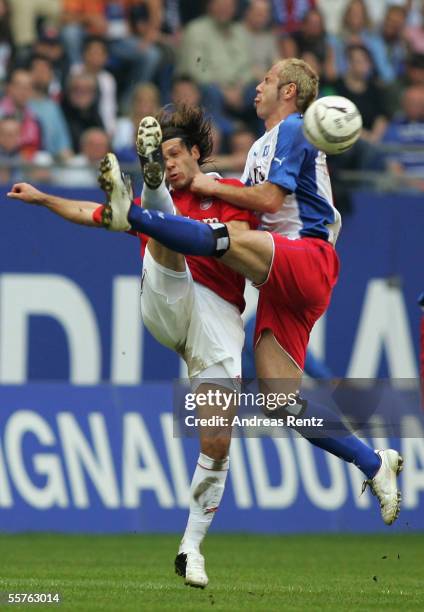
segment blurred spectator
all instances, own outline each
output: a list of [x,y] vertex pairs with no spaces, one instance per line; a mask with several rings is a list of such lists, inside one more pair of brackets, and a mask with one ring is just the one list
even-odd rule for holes
[[312,8],[305,16],[299,30],[293,33],[287,40],[295,43],[293,47],[287,49],[283,56],[286,57],[292,56],[299,57],[305,53],[312,53],[317,59],[321,66],[321,73],[326,81],[333,81],[337,75],[335,54],[333,48],[328,41],[322,16],[318,10]]
[[403,9],[406,15],[411,5],[411,0],[364,0],[371,20],[372,26],[375,30],[380,30],[382,27],[388,11],[392,7],[399,7]]
[[22,125],[22,121],[18,118],[14,116],[5,116],[0,119],[0,183],[10,183],[23,180],[42,181],[49,178],[49,169],[45,166],[51,163],[51,159],[49,154],[43,151],[36,151],[30,160],[31,166],[27,168],[22,167],[29,162],[22,154],[21,139]]
[[132,30],[140,39],[144,48],[150,46],[156,55],[155,64],[150,76],[137,78],[139,82],[154,80],[159,86],[165,98],[169,96],[170,83],[173,77],[176,59],[176,50],[179,45],[181,36],[181,27],[178,9],[178,2],[174,0],[134,0],[129,13]]
[[74,65],[71,70],[73,74],[90,73],[96,78],[99,95],[99,112],[106,130],[109,135],[113,135],[116,126],[117,110],[117,88],[115,78],[109,71],[105,70],[108,60],[108,49],[105,40],[100,37],[89,37],[84,41],[83,50],[83,63]]
[[405,4],[408,12],[407,21],[408,26],[418,26],[421,22],[422,8],[422,0],[405,0]]
[[405,37],[411,51],[415,53],[424,54],[424,2],[421,0],[421,9],[419,17],[419,22],[413,25],[408,26],[405,33]]
[[207,170],[216,170],[224,175],[227,173],[233,176],[237,175],[241,176],[244,169],[248,152],[256,140],[256,134],[246,126],[241,126],[235,130],[229,139],[229,153],[225,155],[219,155],[214,158],[212,163],[208,164]]
[[13,50],[13,44],[10,27],[10,13],[7,0],[0,0],[0,83],[4,81],[7,75]]
[[83,132],[89,128],[94,127],[104,128],[103,123],[98,110],[98,100],[97,83],[96,79],[92,74],[85,73],[70,76],[68,80],[62,105],[62,109],[66,118],[70,132],[72,145],[74,152],[79,152],[80,139]]
[[41,56],[46,58],[50,61],[54,71],[54,78],[50,95],[52,95],[59,100],[61,96],[61,92],[62,84],[66,79],[69,69],[69,63],[66,56],[65,50],[58,32],[51,31],[43,33],[33,46],[33,55]]
[[137,156],[135,146],[135,141],[139,123],[143,117],[156,114],[160,108],[160,96],[158,88],[153,84],[145,83],[137,86],[133,92],[132,97],[131,104],[128,117],[122,117],[117,120],[116,128],[113,143],[113,148],[121,162],[132,162],[137,160]]
[[33,95],[29,102],[29,107],[37,118],[42,128],[42,148],[47,151],[55,158],[62,160],[69,158],[72,154],[72,149],[69,131],[66,121],[61,108],[57,102],[49,96],[49,90],[52,84],[54,77],[52,66],[48,59],[38,56],[34,56],[31,60],[31,71],[33,90]]
[[105,13],[106,9],[106,0],[63,0],[63,6],[62,21],[63,25],[61,35],[64,42],[69,61],[72,64],[81,62],[81,54],[83,38],[85,34],[103,36],[107,35],[108,25]]
[[272,2],[273,21],[277,26],[279,33],[291,33],[299,30],[303,20],[308,11],[316,7],[316,0],[271,0]]
[[173,79],[171,90],[171,102],[175,105],[185,104],[189,106],[202,106],[207,108],[207,113],[215,131],[214,138],[214,142],[220,146],[216,149],[219,151],[222,143],[221,133],[230,134],[234,128],[232,121],[223,114],[222,106],[214,107],[208,99],[208,89],[201,90],[200,86],[190,77],[185,75],[181,75]]
[[235,0],[209,0],[207,4],[207,15],[193,21],[184,29],[178,64],[178,74],[187,74],[202,86],[205,100],[221,131],[229,133],[233,127],[227,122],[217,123],[224,115],[225,109],[242,116],[247,110],[252,111],[254,94],[252,62],[247,33],[240,23],[234,22],[237,7]]
[[[404,92],[402,100],[402,111],[389,124],[383,138],[384,143],[400,145],[395,153],[387,155],[388,168],[396,177],[406,179],[406,184],[424,192],[424,85],[415,85],[410,87]],[[409,145],[418,146],[419,150],[407,149]]]
[[[119,0],[107,3],[106,12],[108,19],[108,37],[110,41],[109,49],[122,95],[121,100],[124,106],[128,105],[132,91],[137,84],[152,81],[159,66],[162,55],[160,50],[156,43],[159,39],[162,20],[162,0],[138,0],[136,6],[138,10],[131,14],[131,24],[128,18],[126,0]],[[120,81],[119,75],[124,76]]]
[[406,60],[404,73],[403,77],[391,84],[387,91],[386,100],[389,115],[392,116],[400,109],[402,96],[406,88],[413,85],[424,85],[424,54],[413,54]]
[[221,130],[222,124],[228,128],[223,132],[230,133],[233,131],[234,127],[231,121],[224,116],[220,115],[217,109],[211,109],[206,98],[207,94],[203,96],[199,85],[192,79],[188,76],[182,75],[173,79],[171,91],[171,102],[176,106],[184,104],[190,106],[200,106],[204,107],[209,106],[209,110],[206,112],[212,124],[214,148],[213,155],[218,154],[223,146],[228,143],[223,142]]
[[104,130],[97,128],[91,128],[82,133],[79,149],[80,153],[68,160],[64,167],[53,170],[52,175],[52,182],[61,186],[72,187],[76,185],[80,187],[97,187],[98,164],[110,149],[110,143],[108,135]]
[[418,84],[424,85],[424,54],[414,54],[409,57],[406,63],[405,72],[405,81],[407,85]]
[[13,116],[0,117],[0,183],[6,183],[20,180],[21,176],[19,165],[25,162],[20,152],[21,130],[20,121]]
[[[343,17],[350,0],[317,0],[318,7],[322,14],[326,25],[326,29],[329,34],[340,35],[342,28]],[[371,26],[374,29],[380,29],[382,25],[387,9],[391,6],[401,6],[408,8],[410,4],[410,0],[365,0],[365,5],[370,18]]]
[[347,70],[344,77],[335,84],[337,94],[348,98],[354,102],[358,108],[362,116],[363,124],[363,130],[362,137],[369,141],[374,143],[380,140],[387,124],[387,112],[384,105],[384,95],[382,91],[374,81],[373,76],[373,66],[371,57],[369,52],[365,47],[357,45],[351,45],[347,50]]
[[384,43],[381,36],[374,33],[370,30],[371,23],[364,0],[351,0],[347,7],[343,17],[342,30],[341,36],[330,39],[334,47],[337,63],[337,70],[339,75],[345,74],[347,61],[346,54],[346,49],[351,45],[362,45],[366,47],[370,53],[378,75],[383,81],[388,82],[393,81],[395,77],[395,73],[388,59]]
[[52,61],[45,56],[34,54],[29,62],[33,88],[44,95],[56,101],[59,101],[61,96],[61,85],[55,75]]
[[329,34],[337,36],[341,34],[343,15],[350,1],[351,0],[317,0],[317,5],[323,17],[325,24],[326,30]]
[[19,69],[13,69],[9,76],[6,91],[6,95],[0,101],[0,116],[15,116],[20,122],[20,150],[25,159],[30,159],[41,147],[41,131],[40,126],[34,114],[29,106],[29,102],[33,94],[31,75],[27,70]]
[[404,66],[407,53],[406,43],[404,37],[404,33],[406,21],[406,11],[403,7],[397,6],[393,6],[388,8],[382,27],[382,35],[386,50],[386,54],[396,77],[400,77],[404,70]]
[[236,13],[236,0],[208,0],[207,7],[207,15],[194,20],[184,29],[182,44],[179,55],[178,74],[187,74],[200,84],[215,84],[222,88],[236,88],[251,81],[253,77],[250,62],[249,40],[242,25],[233,21]]
[[131,25],[129,21],[131,4],[128,0],[64,0],[64,26],[62,33],[71,63],[81,63],[81,55],[83,39],[86,34],[104,37],[108,40],[114,74],[118,77],[122,76],[122,80],[118,80],[120,94],[122,91],[124,103],[128,103],[128,99],[134,86],[139,82],[146,82],[152,80],[161,58],[161,54],[155,43],[158,37],[162,20],[162,0],[137,0],[136,4],[138,9],[132,16]]
[[[162,26],[166,18],[166,14],[164,8],[164,4],[165,0],[136,0],[131,6],[129,14],[130,22],[135,33],[139,35],[145,46],[152,43],[156,43],[161,40],[162,32]],[[171,27],[178,27],[177,23],[173,23]]]
[[[202,92],[198,84],[188,76],[182,75],[173,79],[171,91],[171,102],[176,106],[184,104],[188,106],[200,106],[204,107],[208,106],[208,102],[202,94]],[[222,143],[222,136],[220,126],[227,126],[227,133],[233,132],[233,125],[231,121],[222,115],[220,116],[218,110],[209,108],[207,114],[212,124],[214,148],[214,154],[220,152]]]
[[276,60],[279,55],[275,35],[269,30],[271,15],[271,9],[269,0],[252,0],[245,11],[243,23],[247,36],[251,52],[252,60],[253,78],[258,81],[261,81],[264,75]]
[[173,80],[171,92],[171,100],[174,105],[201,106],[201,92],[196,82],[188,76],[181,75]]
[[62,4],[62,0],[9,0],[11,12],[11,21],[12,37],[17,48],[17,52],[20,58],[27,59],[30,55],[32,51],[32,46],[38,37],[37,27],[41,18],[49,21],[48,25],[57,24],[61,15]]

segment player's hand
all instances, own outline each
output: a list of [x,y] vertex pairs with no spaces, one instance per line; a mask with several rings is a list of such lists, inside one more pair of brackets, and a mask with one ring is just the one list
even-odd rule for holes
[[10,192],[6,193],[9,198],[21,200],[26,202],[30,204],[39,205],[43,202],[43,194],[29,183],[15,183]]
[[197,173],[194,177],[192,181],[190,186],[190,190],[194,193],[199,195],[209,197],[214,197],[217,186],[216,180],[212,177],[201,173]]

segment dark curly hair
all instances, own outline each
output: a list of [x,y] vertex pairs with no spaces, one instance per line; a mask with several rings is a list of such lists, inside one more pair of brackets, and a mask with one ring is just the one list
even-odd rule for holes
[[199,149],[200,154],[199,165],[209,162],[213,147],[212,128],[210,120],[206,118],[204,113],[201,108],[184,105],[180,105],[176,107],[169,106],[162,109],[156,116],[162,130],[163,141],[169,140],[175,138],[180,138],[189,151],[195,144]]

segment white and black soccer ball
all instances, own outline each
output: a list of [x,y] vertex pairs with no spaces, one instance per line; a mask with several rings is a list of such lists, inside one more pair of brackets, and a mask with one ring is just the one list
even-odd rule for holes
[[360,113],[355,104],[347,98],[340,96],[327,96],[318,99],[309,106],[304,115],[303,131],[306,138],[312,145],[328,154],[339,154],[345,152],[356,142],[360,135],[362,128],[362,118]]

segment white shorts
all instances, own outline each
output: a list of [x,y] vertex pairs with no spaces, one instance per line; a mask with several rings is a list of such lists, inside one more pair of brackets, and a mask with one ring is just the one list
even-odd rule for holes
[[244,328],[239,309],[199,283],[194,282],[188,266],[184,272],[176,272],[155,262],[147,247],[144,255],[141,297],[141,306],[143,322],[152,335],[162,344],[179,353],[187,363],[189,377],[225,378],[236,379],[241,378],[241,354],[244,342]]

